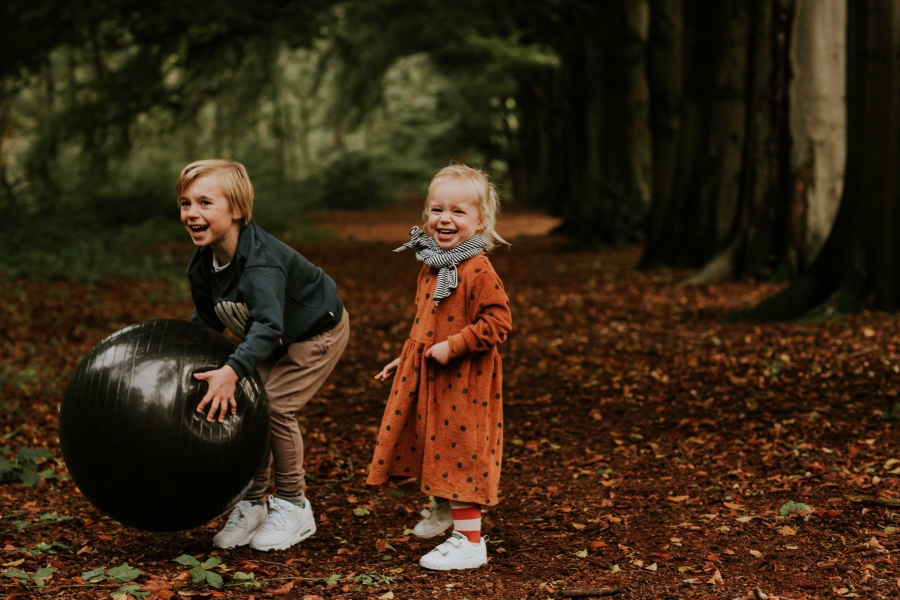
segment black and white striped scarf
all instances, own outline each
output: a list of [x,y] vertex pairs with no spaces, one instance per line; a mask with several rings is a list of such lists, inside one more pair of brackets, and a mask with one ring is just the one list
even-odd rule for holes
[[410,241],[392,251],[398,253],[414,248],[418,249],[415,255],[417,260],[432,268],[438,269],[438,273],[435,292],[433,298],[436,305],[442,300],[448,297],[458,285],[457,265],[486,251],[487,247],[487,241],[482,235],[476,234],[457,246],[449,250],[442,249],[437,242],[418,227],[414,226],[410,231]]

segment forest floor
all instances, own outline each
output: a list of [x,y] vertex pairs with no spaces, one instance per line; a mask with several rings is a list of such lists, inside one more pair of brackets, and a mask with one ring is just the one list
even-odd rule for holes
[[[823,323],[724,323],[722,318],[775,292],[778,286],[747,283],[677,288],[685,272],[670,270],[635,271],[638,248],[612,249],[595,253],[567,251],[554,238],[512,235],[513,248],[497,250],[491,258],[510,295],[515,330],[501,350],[505,374],[505,441],[501,501],[484,512],[484,533],[489,535],[489,565],[467,572],[430,572],[417,562],[436,542],[417,540],[409,534],[427,500],[414,480],[374,488],[364,483],[388,389],[372,376],[397,355],[410,327],[417,264],[411,255],[389,252],[414,221],[385,237],[366,238],[364,226],[349,240],[337,235],[297,248],[335,278],[352,318],[352,335],[346,354],[326,385],[300,416],[307,447],[308,495],[317,516],[318,534],[286,551],[216,550],[210,542],[222,519],[183,533],[147,533],[122,526],[91,507],[67,476],[57,439],[57,413],[69,373],[92,346],[118,328],[149,318],[187,318],[192,307],[184,280],[114,280],[104,283],[4,281],[0,312],[0,434],[7,463],[0,462],[0,543],[5,597],[134,598],[543,598],[612,596],[616,598],[880,598],[900,595],[900,568],[892,553],[900,550],[900,508],[854,503],[852,496],[900,499],[897,423],[900,417],[900,323],[894,314],[864,313]],[[375,216],[342,214],[324,221],[373,223]],[[175,558],[194,556],[194,575]],[[110,473],[130,488],[129,473]]]

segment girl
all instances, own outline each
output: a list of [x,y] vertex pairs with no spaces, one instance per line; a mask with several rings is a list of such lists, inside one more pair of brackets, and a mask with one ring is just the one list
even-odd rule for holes
[[505,241],[493,230],[500,203],[497,192],[484,173],[459,164],[443,168],[431,181],[423,213],[426,232],[413,227],[410,241],[394,251],[401,252],[415,248],[417,260],[424,263],[418,277],[415,321],[400,356],[374,377],[380,380],[394,379],[374,453],[368,484],[382,484],[390,477],[419,477],[422,491],[433,496],[431,508],[421,512],[424,518],[413,531],[420,538],[432,538],[454,525],[451,537],[420,560],[421,567],[440,570],[476,568],[487,562],[485,541],[481,536],[481,506],[497,503],[502,451],[502,367],[497,345],[505,340],[512,326],[509,303],[501,281],[484,253]]

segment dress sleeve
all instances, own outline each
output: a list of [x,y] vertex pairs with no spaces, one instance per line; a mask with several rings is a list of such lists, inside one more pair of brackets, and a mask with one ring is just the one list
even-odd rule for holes
[[489,350],[505,340],[512,328],[512,322],[508,299],[501,280],[493,270],[489,269],[473,275],[471,286],[467,290],[470,295],[466,303],[470,325],[448,338],[452,359],[466,354]]

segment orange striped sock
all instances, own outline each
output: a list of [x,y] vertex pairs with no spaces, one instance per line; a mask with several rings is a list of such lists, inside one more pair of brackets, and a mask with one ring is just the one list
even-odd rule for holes
[[481,509],[479,504],[459,502],[450,500],[450,506],[455,530],[466,537],[472,544],[479,544],[481,539]]

